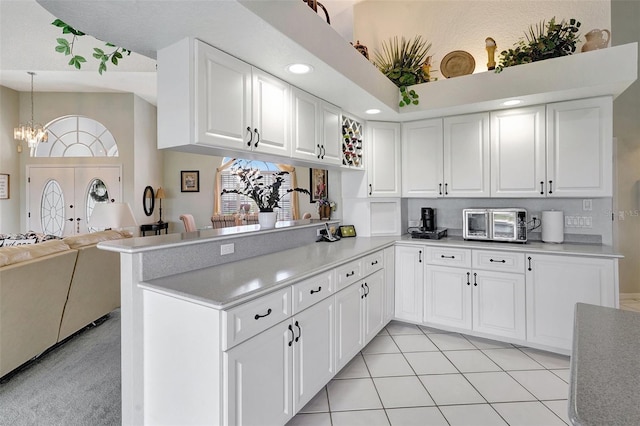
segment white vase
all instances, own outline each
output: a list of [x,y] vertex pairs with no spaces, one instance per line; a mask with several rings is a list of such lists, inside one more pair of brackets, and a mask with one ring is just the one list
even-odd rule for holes
[[258,221],[261,229],[269,229],[274,228],[277,218],[277,212],[258,212]]

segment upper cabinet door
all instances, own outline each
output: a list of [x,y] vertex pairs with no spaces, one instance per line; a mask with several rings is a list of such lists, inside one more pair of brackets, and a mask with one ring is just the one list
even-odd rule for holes
[[325,163],[340,165],[342,156],[341,145],[342,136],[341,131],[341,108],[323,101],[320,106],[320,118],[321,132],[320,143],[322,151],[321,154],[321,160]]
[[253,140],[252,149],[257,152],[286,156],[290,156],[290,130],[289,126],[290,110],[290,86],[286,83],[253,67],[252,72],[252,97],[253,101],[252,116]]
[[491,113],[491,197],[545,197],[545,168],[546,163],[545,152],[545,106],[537,106],[533,107],[499,111]]
[[547,105],[547,195],[561,197],[601,196],[602,197],[612,197],[612,138],[612,97],[603,97],[551,104]]
[[489,113],[484,113],[444,118],[444,196],[463,197],[490,197],[489,125]]
[[372,197],[401,197],[400,158],[401,154],[400,145],[400,124],[387,122],[367,122],[367,137],[365,141],[367,148],[365,155],[367,159],[368,195]]
[[195,126],[197,143],[239,149],[248,149],[247,144],[251,137],[251,132],[247,129],[251,124],[251,88],[252,70],[251,66],[204,43],[196,41],[195,50],[197,69],[194,88],[196,115]]
[[317,161],[320,159],[320,127],[318,120],[320,113],[319,99],[297,88],[292,89],[291,105],[292,119],[291,123],[292,129],[292,156],[296,158]]
[[402,128],[402,197],[437,197],[441,195],[443,172],[443,130],[442,119],[434,119],[403,123]]

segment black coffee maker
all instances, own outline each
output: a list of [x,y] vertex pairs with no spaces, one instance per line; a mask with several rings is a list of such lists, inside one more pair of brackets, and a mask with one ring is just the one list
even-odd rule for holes
[[422,207],[421,210],[420,231],[425,232],[431,232],[436,230],[436,222],[435,209],[427,207]]

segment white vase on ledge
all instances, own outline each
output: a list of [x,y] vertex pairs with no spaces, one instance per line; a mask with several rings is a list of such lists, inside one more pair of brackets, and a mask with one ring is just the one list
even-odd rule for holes
[[258,221],[261,229],[270,229],[275,228],[275,224],[277,219],[277,212],[266,212],[260,211],[258,214]]

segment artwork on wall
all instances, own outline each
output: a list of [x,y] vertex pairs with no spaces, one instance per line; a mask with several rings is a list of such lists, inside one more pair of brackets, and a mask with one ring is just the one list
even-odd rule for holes
[[313,203],[319,200],[328,198],[328,171],[323,169],[318,169],[310,168],[310,203]]
[[181,171],[181,192],[199,192],[199,171]]
[[10,197],[10,175],[8,174],[0,174],[0,199],[9,199]]

